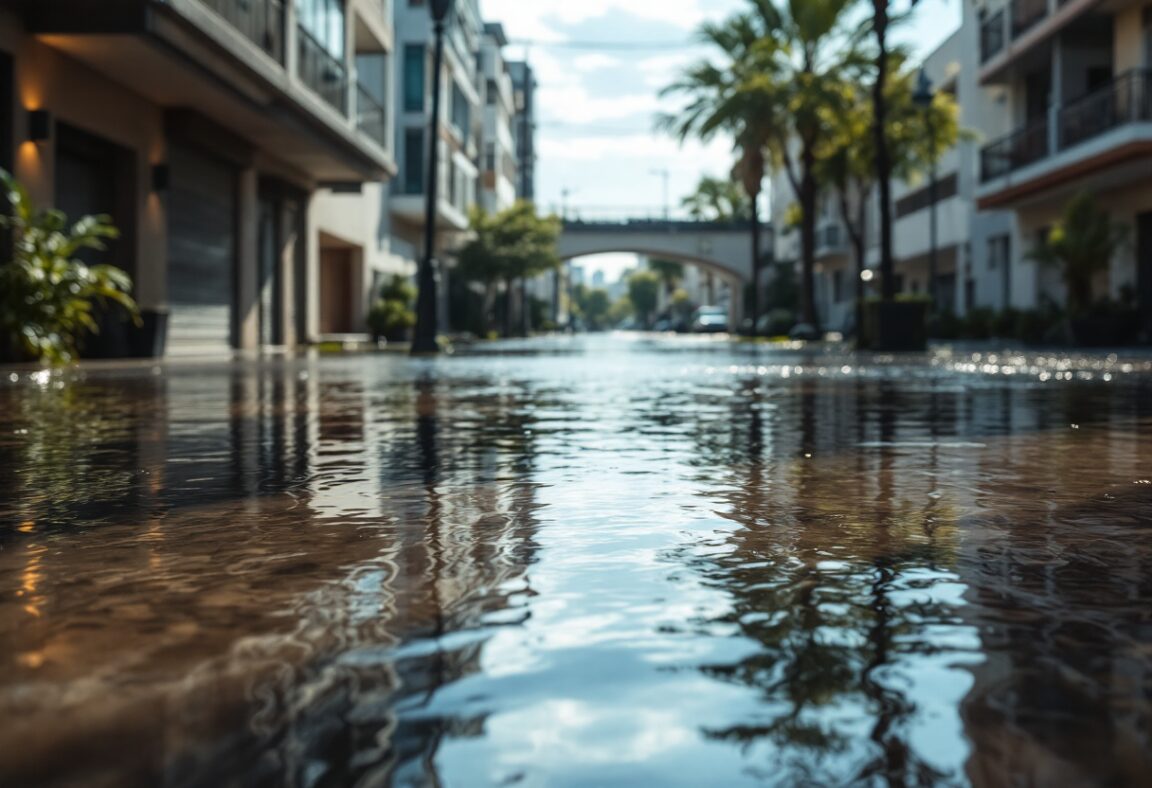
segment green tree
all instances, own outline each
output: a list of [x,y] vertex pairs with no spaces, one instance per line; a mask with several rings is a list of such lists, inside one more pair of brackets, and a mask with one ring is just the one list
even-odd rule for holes
[[583,285],[577,285],[574,289],[573,296],[577,312],[582,318],[588,330],[595,331],[603,330],[609,326],[610,318],[611,300],[607,291],[602,288],[588,288]]
[[106,241],[120,235],[107,216],[86,216],[71,224],[63,212],[54,209],[40,210],[35,208],[26,189],[7,172],[0,168],[0,178],[12,215],[0,216],[0,227],[12,231],[13,255],[10,262],[0,262],[0,358],[6,355],[36,359],[43,363],[59,364],[73,361],[78,356],[78,346],[85,333],[98,333],[99,329],[94,313],[97,306],[120,305],[134,320],[139,321],[137,306],[129,294],[132,287],[131,279],[125,272],[111,265],[88,265],[79,256],[86,250],[104,251]]
[[[821,186],[832,189],[837,199],[840,215],[852,246],[856,265],[856,298],[858,305],[863,300],[864,284],[860,276],[865,266],[867,210],[876,182],[874,137],[868,133],[875,121],[873,100],[866,90],[858,85],[851,89],[846,105],[834,118],[828,145],[818,163],[818,180]],[[917,72],[908,66],[908,60],[903,52],[891,55],[894,78],[887,81],[887,120],[889,131],[886,137],[892,144],[892,173],[908,182],[917,179],[960,138],[959,111],[954,97],[941,91],[935,92],[932,105],[927,108],[917,105],[913,98]],[[859,307],[856,320],[862,319]]]
[[1124,226],[1114,222],[1109,214],[1099,207],[1094,197],[1086,193],[1079,193],[1068,202],[1061,218],[1050,230],[1031,255],[1038,261],[1059,267],[1067,289],[1068,312],[1073,316],[1078,316],[1088,311],[1094,302],[1093,281],[1098,274],[1108,270],[1111,260],[1126,238],[1127,232]]
[[684,276],[684,264],[678,261],[660,258],[648,258],[648,268],[659,277],[666,295],[669,299],[673,291]]
[[631,275],[628,280],[628,298],[640,324],[646,329],[649,325],[653,314],[657,307],[660,284],[660,279],[655,273],[648,271],[640,271]]
[[561,262],[556,247],[561,228],[561,221],[555,216],[542,217],[537,214],[533,205],[526,201],[521,201],[503,211],[492,215],[476,208],[471,217],[472,238],[459,251],[459,271],[465,278],[482,284],[485,289],[486,330],[491,328],[491,314],[497,285],[503,282],[505,290],[505,335],[512,333],[511,297],[515,279],[521,282],[521,319],[526,332],[528,319],[526,284],[528,279],[558,267]]
[[720,64],[707,60],[693,66],[663,92],[687,94],[689,101],[679,114],[662,118],[662,125],[684,137],[693,135],[706,140],[723,131],[733,137],[739,157],[733,173],[743,184],[752,204],[753,246],[752,319],[755,324],[759,309],[760,254],[757,201],[766,165],[765,153],[785,172],[800,205],[803,270],[801,312],[803,321],[817,325],[814,295],[815,241],[817,197],[816,167],[833,120],[847,99],[849,76],[860,64],[859,31],[848,30],[846,14],[853,0],[749,0],[750,10],[736,14],[721,24],[704,24],[700,36],[722,54]]
[[704,175],[699,182],[695,191],[682,199],[681,204],[695,220],[704,221],[726,222],[746,219],[750,216],[751,210],[748,197],[740,183],[730,178],[717,178]]

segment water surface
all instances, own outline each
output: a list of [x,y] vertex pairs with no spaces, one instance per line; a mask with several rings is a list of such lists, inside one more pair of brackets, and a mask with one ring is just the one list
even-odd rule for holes
[[0,784],[125,786],[330,785],[1147,785],[1152,783],[1152,361],[1095,355],[957,353],[894,359],[692,340],[604,337],[505,344],[430,362],[383,355],[84,369],[65,373],[4,372],[0,388]]

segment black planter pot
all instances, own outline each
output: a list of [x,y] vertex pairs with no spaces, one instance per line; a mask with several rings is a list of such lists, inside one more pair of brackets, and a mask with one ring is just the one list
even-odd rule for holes
[[135,358],[159,358],[164,354],[169,314],[167,310],[141,310],[141,322],[140,326],[130,325],[128,348],[129,356]]
[[859,346],[863,349],[890,352],[913,352],[926,350],[927,346],[929,304],[925,301],[877,301],[864,303],[863,335],[859,339]]

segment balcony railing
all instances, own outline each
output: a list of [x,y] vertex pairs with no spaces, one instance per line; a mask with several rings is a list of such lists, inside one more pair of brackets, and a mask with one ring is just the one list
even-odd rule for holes
[[207,6],[224,18],[235,28],[279,63],[284,64],[285,48],[285,13],[283,0],[200,0]]
[[387,147],[387,113],[386,108],[380,100],[362,84],[357,83],[357,124],[360,131],[375,141],[382,147]]
[[1032,28],[1048,15],[1048,0],[1012,0],[1011,9],[1012,39],[1015,39]]
[[299,45],[299,75],[301,80],[313,91],[344,115],[348,115],[348,79],[347,70],[342,62],[325,49],[307,30],[300,26],[297,30]]
[[1122,125],[1135,122],[1152,121],[1152,79],[1149,71],[1137,70],[1127,72],[1116,79],[1109,85],[1065,106],[1059,113],[1059,147],[1065,149]]
[[1152,122],[1152,71],[1142,69],[1126,72],[1107,85],[1062,107],[1056,115],[1055,140],[1051,134],[1047,120],[1039,122],[985,147],[981,157],[981,179],[986,182],[1038,161],[1058,151],[1063,151],[1111,130],[1131,123]]
[[983,22],[981,26],[980,37],[981,61],[986,62],[1003,50],[1005,43],[1005,15],[1003,10],[999,10]]
[[1041,120],[985,147],[981,153],[981,180],[986,181],[1006,175],[1015,170],[1040,160],[1049,155],[1049,124],[1047,120]]

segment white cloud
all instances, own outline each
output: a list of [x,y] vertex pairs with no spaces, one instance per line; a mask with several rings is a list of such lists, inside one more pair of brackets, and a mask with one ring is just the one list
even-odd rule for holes
[[622,61],[617,57],[597,52],[589,53],[578,55],[572,60],[572,65],[577,71],[584,72],[589,72],[617,67],[621,65]]
[[[521,0],[482,0],[482,11],[486,19],[497,19],[504,22],[511,36],[518,37],[524,35],[518,31],[540,19],[552,19],[563,25],[572,25],[613,14],[627,14],[676,26],[687,31],[694,29],[705,19],[725,15],[739,3],[729,1],[721,2],[714,0],[578,0],[535,0],[529,4]],[[634,31],[624,31],[628,35]]]

